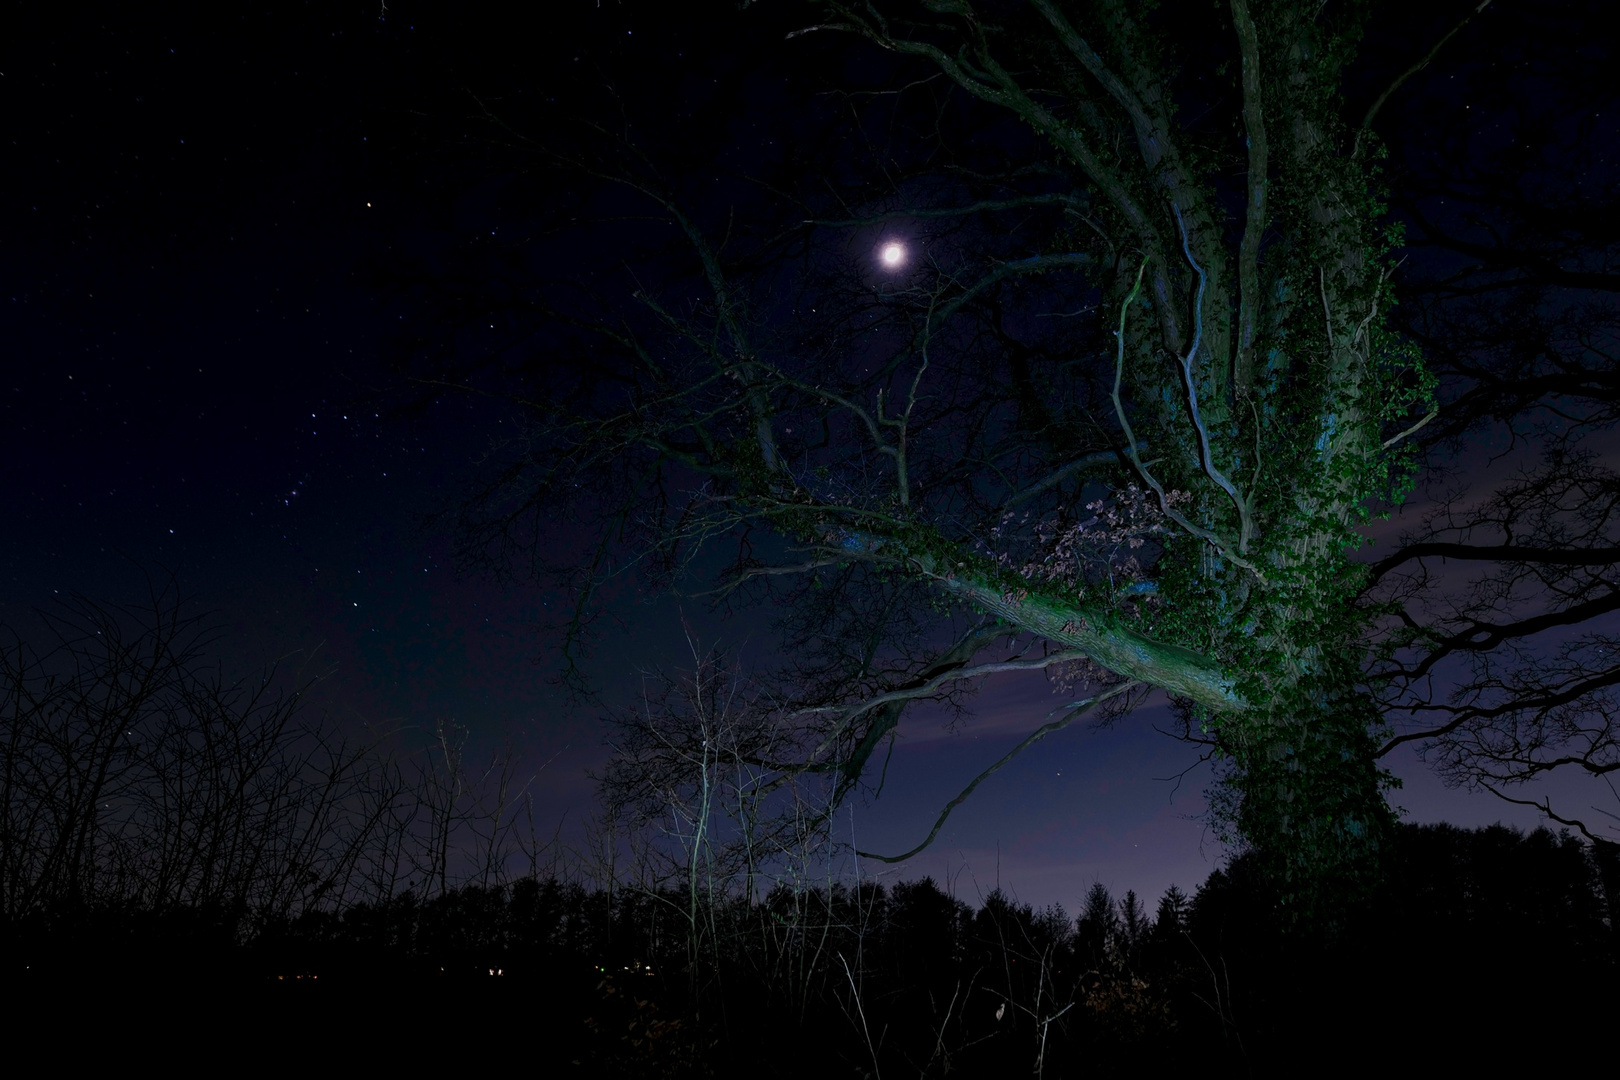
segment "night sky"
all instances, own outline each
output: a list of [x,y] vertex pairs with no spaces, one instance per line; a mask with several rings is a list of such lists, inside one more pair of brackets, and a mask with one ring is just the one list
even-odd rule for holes
[[[243,674],[271,661],[323,677],[313,699],[345,724],[390,731],[411,746],[440,718],[454,718],[485,754],[509,738],[522,747],[541,816],[574,840],[593,807],[589,770],[606,760],[599,705],[576,705],[550,680],[557,643],[545,628],[555,594],[455,565],[452,536],[432,515],[456,506],[511,420],[501,403],[410,387],[397,374],[411,294],[388,279],[400,255],[440,251],[502,221],[502,192],[523,174],[483,147],[499,141],[473,118],[527,72],[531,94],[579,94],[617,64],[622,95],[697,94],[710,64],[737,119],[721,140],[737,169],[793,136],[791,116],[772,129],[773,79],[840,78],[784,59],[777,13],[718,11],[675,26],[645,16],[651,5],[568,0],[544,26],[461,5],[329,4],[88,11],[5,32],[0,80],[10,139],[0,189],[0,458],[4,462],[0,549],[0,620],[26,631],[32,610],[70,593],[134,603],[169,573],[221,626],[220,660]],[[1209,771],[1194,768],[1190,748],[1155,733],[1169,713],[1155,703],[1109,731],[1067,730],[1004,769],[957,812],[932,849],[892,874],[949,876],[968,900],[998,881],[1027,902],[1074,904],[1092,880],[1153,898],[1173,881],[1191,890],[1225,855],[1200,818]],[[954,730],[925,710],[909,716],[880,800],[855,801],[839,818],[865,849],[907,849],[960,787],[1043,719],[1055,700],[1040,675],[993,683]],[[681,662],[683,618],[700,637],[767,661],[773,649],[763,616],[715,617],[698,601],[629,592],[613,601],[624,624],[590,661],[609,705],[630,701],[644,666]],[[1393,760],[1409,821],[1538,824],[1536,812],[1444,787],[1409,753]],[[604,253],[551,248],[551,257],[601,265]]]

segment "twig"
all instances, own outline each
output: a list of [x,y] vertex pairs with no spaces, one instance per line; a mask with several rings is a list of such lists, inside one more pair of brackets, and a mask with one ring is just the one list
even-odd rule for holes
[[1074,720],[1098,704],[1141,685],[1133,680],[1114,687],[1104,693],[1070,705],[1065,715],[1058,720],[1047,723],[1033,732],[999,760],[983,771],[943,808],[926,838],[914,848],[900,855],[888,856],[862,851],[856,853],[861,856],[892,864],[901,862],[919,853],[931,844],[953,810],[967,799],[980,783],[996,772],[1029,746],[1050,734],[1067,726]]
[[862,1032],[873,1060],[875,1080],[881,1080],[878,1058],[872,1043],[859,992],[846,959],[841,951],[837,954],[845,969],[847,978],[851,987],[852,995],[861,1022]]
[[1410,427],[1382,443],[1382,449],[1389,449],[1421,429],[1438,416],[1439,409],[1437,405],[1425,416]]

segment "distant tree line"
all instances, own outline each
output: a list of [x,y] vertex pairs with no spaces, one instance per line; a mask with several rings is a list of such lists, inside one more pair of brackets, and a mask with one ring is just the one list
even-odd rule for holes
[[151,1003],[211,1000],[239,1025],[266,1025],[324,1002],[380,1009],[425,996],[443,1013],[519,1024],[588,1076],[721,1076],[740,1054],[766,1075],[799,1075],[808,1064],[840,1076],[1073,1075],[1195,1065],[1278,1074],[1334,1038],[1346,1059],[1370,1049],[1348,1037],[1358,1025],[1412,1014],[1441,1034],[1436,1062],[1495,1045],[1502,1002],[1536,1000],[1567,1022],[1598,1016],[1615,1001],[1620,872],[1615,846],[1542,830],[1401,826],[1381,889],[1344,909],[1331,931],[1282,933],[1284,898],[1244,854],[1187,894],[1173,886],[1153,905],[1094,883],[1072,913],[1057,905],[1038,910],[998,888],[970,903],[933,880],[884,882],[848,875],[805,793],[770,803],[734,774],[772,736],[713,657],[655,687],[659,707],[619,719],[620,759],[600,780],[612,824],[597,858],[543,862],[510,755],[469,771],[457,735],[441,724],[430,755],[413,761],[304,718],[301,691],[275,692],[273,673],[231,682],[206,658],[210,637],[166,588],[143,610],[74,602],[45,620],[47,650],[14,637],[0,666],[0,946],[6,978],[36,1008],[55,1010],[86,986],[156,987]]
[[971,905],[933,880],[775,888],[761,897],[700,897],[709,948],[694,958],[684,893],[528,878],[498,887],[467,886],[424,901],[414,893],[266,925],[242,952],[247,972],[321,976],[362,995],[402,985],[442,988],[437,1001],[476,1001],[480,1014],[548,1033],[547,1047],[592,1076],[724,1076],[745,1061],[754,1074],[891,1076],[1138,1075],[1185,1067],[1236,1075],[1295,1075],[1310,1062],[1390,1063],[1389,1028],[1410,1032],[1399,1054],[1413,1068],[1508,1062],[1524,1052],[1553,1063],[1563,1051],[1539,1035],[1525,1009],[1576,1031],[1609,1015],[1617,996],[1616,868],[1567,833],[1402,825],[1387,884],[1329,937],[1278,933],[1280,898],[1252,857],[1240,856],[1189,894],[1173,886],[1152,906],[1095,882],[1072,914],[1057,904],[1039,910],[998,888]]

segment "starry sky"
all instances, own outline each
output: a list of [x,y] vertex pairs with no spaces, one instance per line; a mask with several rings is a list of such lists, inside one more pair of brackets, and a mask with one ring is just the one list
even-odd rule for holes
[[[402,388],[395,371],[407,297],[378,273],[393,253],[438,250],[446,236],[501,227],[493,175],[465,121],[509,83],[483,85],[477,58],[492,55],[490,70],[529,72],[534,93],[578,94],[580,55],[642,72],[620,88],[702,85],[709,68],[732,72],[779,39],[749,24],[717,44],[706,21],[661,25],[644,4],[567,0],[549,27],[465,5],[323,3],[126,10],[80,5],[2,35],[0,77],[10,140],[0,192],[0,521],[0,620],[28,633],[32,610],[70,593],[135,603],[168,574],[220,625],[219,659],[244,674],[269,662],[322,677],[313,699],[343,723],[396,732],[404,743],[451,717],[485,750],[512,739],[532,773],[537,812],[573,838],[593,807],[588,771],[606,760],[598,707],[577,707],[548,679],[547,613],[557,596],[455,565],[451,536],[433,521],[480,476],[480,461],[511,419],[497,402]],[[1067,730],[1003,770],[958,811],[933,848],[897,872],[949,878],[967,899],[999,882],[1028,902],[1074,905],[1092,880],[1154,897],[1173,881],[1190,890],[1224,855],[1200,818],[1207,775],[1184,747],[1154,732],[1169,716],[1154,704],[1109,731]],[[841,826],[867,849],[910,848],[950,796],[1044,718],[1053,701],[1046,680],[1036,676],[994,683],[959,726],[922,710],[909,719],[880,799],[853,804]],[[703,636],[768,660],[771,646],[760,619],[721,619],[668,596],[623,599],[624,626],[591,662],[610,699],[633,692],[640,666],[681,660],[683,618]],[[1444,788],[1409,754],[1392,763],[1407,785],[1396,799],[1415,821],[1536,823],[1535,812]],[[757,80],[727,79],[740,102],[734,152],[768,154]]]

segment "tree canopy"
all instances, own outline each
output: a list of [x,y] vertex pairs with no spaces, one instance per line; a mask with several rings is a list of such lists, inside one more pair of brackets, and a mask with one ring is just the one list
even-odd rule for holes
[[[634,121],[642,100],[613,82],[539,114],[545,135],[509,143],[527,169],[553,177],[539,203],[552,235],[619,240],[632,260],[612,275],[490,274],[457,294],[465,312],[501,315],[504,345],[430,355],[428,384],[492,387],[520,402],[530,425],[462,517],[467,552],[553,572],[575,590],[569,643],[584,641],[601,585],[630,568],[668,585],[726,553],[713,598],[779,609],[789,661],[773,677],[773,709],[790,737],[750,756],[763,777],[821,774],[846,794],[918,699],[955,700],[984,675],[1040,667],[1077,690],[1065,710],[1024,744],[1093,709],[1127,710],[1151,689],[1171,695],[1188,737],[1224,762],[1216,811],[1303,909],[1367,877],[1392,822],[1378,759],[1397,736],[1385,726],[1393,656],[1432,639],[1396,631],[1402,598],[1370,593],[1362,525],[1405,499],[1430,433],[1459,437],[1437,406],[1437,380],[1414,341],[1391,326],[1401,235],[1386,204],[1385,145],[1373,122],[1453,36],[1447,20],[1370,91],[1347,92],[1368,7],[1237,0],[1212,7],[930,1],[747,11],[783,21],[782,53],[840,90],[794,105],[795,127],[752,139],[748,162],[706,163],[703,131],[729,130],[712,97],[671,109],[692,136],[683,162],[659,157],[657,128]],[[584,558],[537,558],[534,525],[561,514],[600,526]],[[780,112],[793,88],[773,87],[764,100]]]

